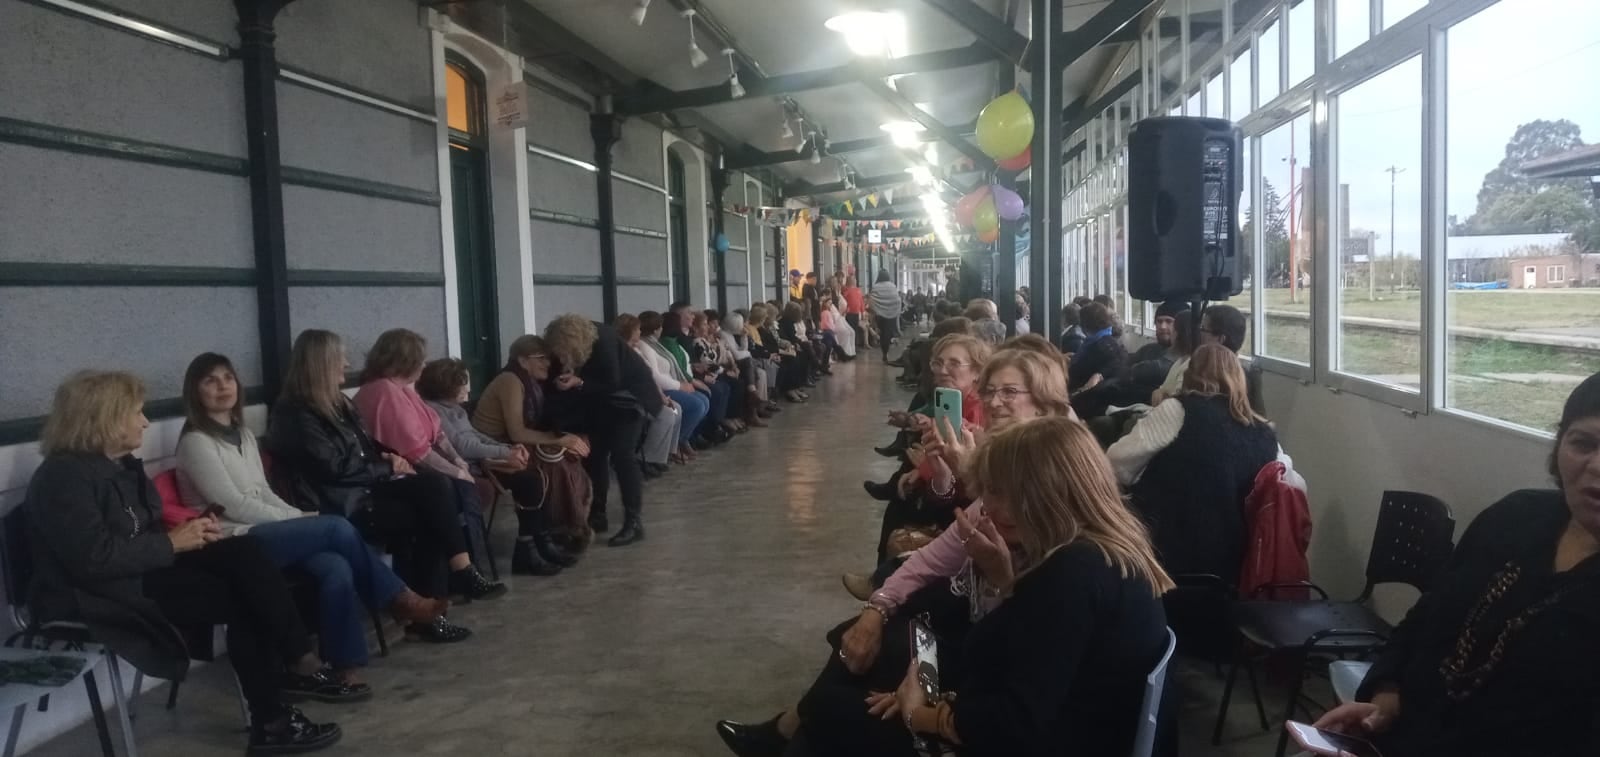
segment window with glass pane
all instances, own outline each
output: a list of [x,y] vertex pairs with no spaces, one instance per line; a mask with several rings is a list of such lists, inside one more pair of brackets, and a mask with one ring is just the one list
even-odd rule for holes
[[1259,77],[1259,90],[1257,100],[1258,105],[1268,103],[1282,91],[1280,63],[1280,23],[1275,20],[1262,31],[1258,39],[1257,48],[1257,65]]
[[1223,79],[1220,73],[1212,74],[1206,81],[1205,88],[1204,116],[1214,118],[1226,118],[1226,104],[1223,89]]
[[1367,40],[1370,33],[1370,20],[1371,0],[1335,0],[1334,11],[1334,42],[1335,58],[1341,57]]
[[1185,108],[1185,114],[1191,116],[1200,116],[1202,113],[1201,97],[1200,90],[1197,89],[1186,97]]
[[1299,0],[1292,4],[1288,16],[1289,27],[1288,32],[1289,39],[1288,54],[1289,73],[1288,86],[1293,87],[1311,76],[1315,66],[1315,0]]
[[1412,392],[1421,391],[1422,311],[1421,78],[1421,57],[1414,57],[1338,95],[1335,118],[1337,192],[1334,205],[1337,222],[1332,241],[1340,254],[1335,368]]
[[1264,272],[1261,288],[1264,314],[1263,354],[1276,358],[1309,364],[1311,352],[1311,332],[1313,252],[1309,231],[1312,225],[1305,190],[1311,171],[1309,114],[1303,114],[1263,135],[1260,142],[1262,172],[1261,193],[1250,209],[1247,224],[1261,223]]
[[[1446,237],[1446,406],[1545,431],[1552,430],[1567,396],[1581,379],[1600,371],[1600,206],[1585,178],[1540,178],[1535,163],[1600,140],[1600,98],[1593,97],[1593,73],[1600,70],[1600,4],[1545,0],[1503,0],[1448,30]],[[1548,280],[1549,266],[1565,266],[1561,283]]]
[[1249,115],[1252,110],[1251,99],[1252,86],[1250,49],[1246,47],[1230,64],[1230,76],[1229,111],[1227,117],[1236,122]]
[[[1383,0],[1382,6],[1383,14],[1383,29],[1388,28],[1426,6],[1429,0]],[[1559,15],[1545,18],[1559,18]],[[1564,8],[1568,4],[1559,4]]]
[[[1255,252],[1247,221],[1251,213],[1253,194],[1250,178],[1251,174],[1251,148],[1254,140],[1245,137],[1241,156],[1242,174],[1244,183],[1239,199],[1238,219],[1240,226],[1236,249],[1240,257],[1239,271],[1243,280],[1242,293],[1239,297],[1233,298],[1228,304],[1235,306],[1249,316],[1252,312],[1251,295],[1255,281],[1254,270]],[[1239,354],[1243,355],[1253,355],[1254,334],[1248,335]]]

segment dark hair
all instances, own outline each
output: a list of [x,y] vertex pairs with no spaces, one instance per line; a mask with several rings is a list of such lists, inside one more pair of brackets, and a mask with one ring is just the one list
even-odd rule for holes
[[619,336],[624,341],[631,340],[633,336],[640,332],[640,321],[638,317],[632,314],[625,313],[618,316],[613,323],[613,325]]
[[702,311],[702,315],[709,321],[713,322],[720,323],[722,316],[720,312],[715,309],[709,308]]
[[964,316],[955,316],[944,319],[934,326],[930,333],[929,338],[936,341],[942,337],[957,334],[971,334],[972,321]]
[[409,376],[423,366],[426,358],[426,341],[419,333],[406,329],[392,329],[382,333],[367,354],[365,364],[360,380],[362,384],[381,379]]
[[1555,442],[1549,460],[1549,470],[1552,476],[1556,478],[1558,485],[1561,483],[1557,461],[1557,457],[1562,440],[1572,424],[1583,419],[1600,415],[1600,372],[1587,378],[1576,387],[1566,400],[1556,433]]
[[199,393],[199,384],[217,368],[223,368],[233,375],[236,383],[236,399],[230,414],[232,427],[243,426],[243,409],[244,401],[242,387],[238,387],[238,374],[229,358],[218,353],[206,352],[195,357],[186,369],[182,389],[186,421],[182,431],[199,431],[215,436],[226,430],[213,419],[205,408]]
[[876,278],[876,282],[881,282],[890,281],[892,277],[887,269],[880,269]]
[[1074,298],[1073,303],[1081,308],[1093,302],[1088,296],[1079,296]]
[[1091,334],[1113,326],[1113,319],[1110,308],[1098,302],[1092,302],[1080,309],[1080,322],[1084,331]]
[[655,311],[643,311],[638,316],[638,327],[641,335],[648,335],[657,333],[663,328],[665,320],[662,313]]
[[1100,294],[1093,297],[1093,303],[1102,305],[1111,311],[1115,311],[1115,307],[1113,298],[1106,294]]
[[443,358],[430,361],[425,366],[414,388],[423,399],[439,402],[454,402],[462,386],[469,382],[469,371],[465,361],[454,358]]
[[677,312],[686,309],[690,309],[693,307],[692,303],[685,301],[675,301],[669,305],[668,312]]
[[1079,325],[1081,318],[1081,305],[1074,303],[1070,303],[1062,307],[1062,313],[1061,313],[1063,325],[1068,327]]
[[1193,337],[1193,312],[1186,309],[1178,312],[1174,317],[1172,349],[1180,355],[1189,356],[1195,352],[1196,346]]
[[1169,317],[1176,318],[1179,313],[1189,309],[1189,305],[1178,300],[1169,300],[1158,305],[1155,312],[1154,318]]
[[1247,332],[1247,322],[1241,311],[1229,305],[1214,305],[1206,308],[1202,316],[1202,327],[1218,336],[1226,347],[1237,354],[1242,348]]

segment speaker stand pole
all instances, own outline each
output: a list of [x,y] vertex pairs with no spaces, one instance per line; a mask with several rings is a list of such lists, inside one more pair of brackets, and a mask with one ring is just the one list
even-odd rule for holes
[[1035,132],[1032,146],[1030,188],[1032,220],[1030,238],[1030,287],[1033,315],[1032,330],[1054,341],[1057,334],[1063,297],[1062,262],[1062,147],[1065,139],[1060,83],[1062,71],[1052,63],[1062,28],[1060,0],[1031,0],[1031,25],[1030,44],[1032,103],[1035,119]]
[[[1015,302],[1017,287],[1016,233],[1018,221],[1002,220],[993,252],[993,297],[997,305],[999,318],[1006,328],[1008,335],[1015,336],[1018,314]],[[1015,88],[1016,68],[1002,62],[997,73],[997,94],[1003,94]],[[1017,184],[1016,173],[998,169],[998,184],[1015,191]],[[1045,334],[1046,338],[1054,339],[1052,334]]]

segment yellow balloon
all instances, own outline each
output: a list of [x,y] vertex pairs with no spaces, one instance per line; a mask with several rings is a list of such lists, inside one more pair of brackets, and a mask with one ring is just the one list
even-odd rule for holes
[[976,135],[978,145],[983,152],[995,160],[1005,160],[1014,157],[1028,149],[1034,133],[1034,121],[1030,106],[1019,93],[1012,91],[993,100],[983,109],[977,120]]
[[973,219],[973,228],[981,234],[999,229],[999,220],[997,210],[992,197],[984,199],[974,210]]

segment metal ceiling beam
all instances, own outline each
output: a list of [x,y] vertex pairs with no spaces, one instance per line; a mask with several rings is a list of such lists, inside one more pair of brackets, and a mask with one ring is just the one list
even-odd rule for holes
[[[880,81],[889,77],[966,67],[992,61],[994,55],[981,45],[975,44],[966,47],[902,57],[890,60],[862,60],[838,67],[769,77],[742,83],[746,91],[744,100],[785,95],[854,83]],[[624,115],[637,115],[688,108],[699,108],[735,101],[725,83],[712,86],[680,91],[660,89],[620,97],[617,102],[617,113]]]
[[1026,67],[1030,40],[1004,21],[991,14],[971,0],[921,0],[926,4],[943,14],[975,36],[980,43],[1016,67]]
[[[810,152],[786,149],[775,151],[765,151],[753,150],[747,153],[730,157],[728,164],[730,171],[807,160]],[[885,136],[843,141],[829,142],[825,155],[833,156],[895,147],[892,136]],[[941,138],[925,133],[918,136],[923,142],[939,141]]]
[[867,88],[917,122],[927,130],[971,159],[980,170],[987,170],[993,167],[994,162],[976,146],[966,139],[963,135],[922,110],[903,94],[892,88],[884,81],[875,80],[866,82]]
[[[1191,15],[1190,24],[1192,37],[1221,29],[1220,12],[1211,12]],[[1116,44],[1138,42],[1140,29],[1130,23],[1114,32],[1104,40],[1104,44]],[[1160,39],[1177,39],[1181,33],[1181,20],[1176,18],[1163,17],[1158,20],[1157,32]],[[1216,20],[1208,20],[1204,18],[1215,15]]]
[[[1110,89],[1083,109],[1079,116],[1066,120],[1062,134],[1067,138],[1073,137],[1075,132],[1131,91],[1138,85],[1141,79],[1141,72],[1136,71],[1126,76]],[[1063,150],[1062,163],[1083,151],[1083,142]]]
[[866,192],[878,188],[912,182],[911,177],[903,171],[897,173],[857,179],[852,188],[842,181],[819,185],[815,185],[802,181],[797,181],[784,186],[785,197],[803,196],[813,196],[853,190]]
[[1062,70],[1107,41],[1114,33],[1128,25],[1147,9],[1156,4],[1160,0],[1114,0],[1077,28],[1061,34],[1053,46],[1052,57],[1056,70]]

